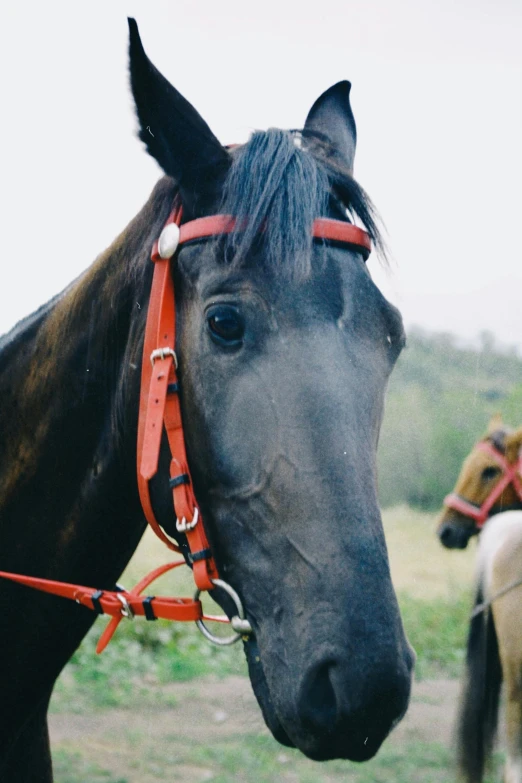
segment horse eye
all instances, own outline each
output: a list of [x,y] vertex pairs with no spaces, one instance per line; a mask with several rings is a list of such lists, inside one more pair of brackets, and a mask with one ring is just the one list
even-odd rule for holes
[[500,472],[499,468],[493,466],[489,466],[484,469],[482,473],[482,478],[484,481],[488,481],[495,477]]
[[207,313],[207,325],[213,340],[221,345],[232,346],[236,346],[240,344],[244,336],[245,326],[243,318],[239,312],[235,307],[228,305],[218,305],[210,309]]

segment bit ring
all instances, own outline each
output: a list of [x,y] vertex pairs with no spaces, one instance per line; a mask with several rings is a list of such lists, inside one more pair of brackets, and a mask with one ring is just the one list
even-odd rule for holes
[[[235,604],[238,613],[230,619],[230,623],[235,632],[232,636],[222,637],[216,636],[210,631],[202,620],[197,620],[196,624],[201,633],[211,642],[219,646],[226,646],[231,645],[252,633],[252,628],[245,616],[244,609],[238,594],[229,584],[220,579],[211,579],[212,583],[217,587],[221,588],[231,597]],[[197,589],[194,595],[194,599],[198,600],[201,593],[201,589]]]

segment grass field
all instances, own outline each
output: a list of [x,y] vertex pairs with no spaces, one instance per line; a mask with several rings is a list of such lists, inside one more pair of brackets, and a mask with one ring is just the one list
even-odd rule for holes
[[[51,725],[57,783],[154,783],[167,780],[261,783],[271,781],[374,783],[450,783],[454,780],[452,759],[451,728],[469,615],[475,546],[464,552],[448,552],[441,547],[434,535],[435,517],[399,507],[384,514],[391,566],[407,633],[417,652],[416,686],[409,714],[372,761],[361,766],[344,762],[314,763],[276,743],[265,731],[248,683],[242,653],[238,646],[224,650],[210,646],[192,626],[137,622],[120,626],[117,637],[102,656],[94,656],[94,645],[103,625],[100,620],[62,675],[53,699]],[[152,535],[147,535],[121,581],[129,586],[148,570],[166,560],[164,548]],[[193,589],[188,571],[163,578],[156,592],[190,595]]]

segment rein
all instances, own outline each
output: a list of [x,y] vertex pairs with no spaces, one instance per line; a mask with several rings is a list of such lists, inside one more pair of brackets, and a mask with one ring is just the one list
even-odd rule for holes
[[[186,536],[188,548],[187,561],[192,566],[194,579],[197,589],[193,598],[142,596],[142,592],[155,580],[168,571],[187,564],[184,559],[156,568],[129,591],[119,586],[111,591],[1,571],[0,577],[48,593],[70,599],[100,614],[108,614],[111,618],[97,645],[98,654],[106,647],[121,620],[142,616],[151,621],[161,618],[176,621],[194,621],[207,639],[219,645],[228,645],[248,636],[252,631],[239,597],[232,587],[220,579],[205,532],[201,513],[194,494],[190,470],[187,459],[179,396],[178,363],[176,352],[176,314],[172,264],[180,246],[189,241],[207,239],[230,233],[236,229],[236,219],[229,215],[216,215],[192,220],[182,225],[182,208],[177,200],[158,239],[154,244],[151,255],[154,271],[148,310],[143,351],[137,449],[137,479],[140,498],[145,518],[158,537],[173,551],[181,552],[181,548],[166,535],[155,516],[150,495],[149,482],[157,474],[162,434],[165,430],[171,454],[169,485],[172,495],[177,531]],[[354,248],[366,261],[371,251],[371,241],[366,231],[352,224],[328,218],[316,218],[311,235],[319,240],[336,242]],[[203,614],[199,593],[216,588],[224,590],[234,602],[237,612],[232,618]],[[203,620],[230,623],[235,634],[224,638],[211,634]]]
[[490,607],[495,601],[509,592],[522,584],[522,578],[519,578],[510,583],[499,590],[492,596],[486,600],[475,606],[469,618],[472,619],[480,614]]
[[482,441],[477,444],[476,449],[484,452],[493,457],[502,469],[503,475],[480,506],[473,503],[455,493],[451,493],[442,501],[446,507],[457,511],[474,520],[478,531],[482,528],[487,520],[494,503],[499,499],[506,488],[511,484],[519,498],[522,502],[522,453],[514,464],[510,464],[502,452],[492,444],[486,441]]

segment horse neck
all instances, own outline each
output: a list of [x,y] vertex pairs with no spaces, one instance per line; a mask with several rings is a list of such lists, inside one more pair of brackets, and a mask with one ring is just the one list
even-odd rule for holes
[[148,260],[151,247],[170,209],[172,184],[161,182],[140,214],[76,284],[16,329],[0,355],[0,429],[2,436],[0,447],[0,551],[4,568],[66,579],[111,582],[120,574],[138,542],[144,526],[135,481],[135,447],[139,388],[141,337],[148,296]]

